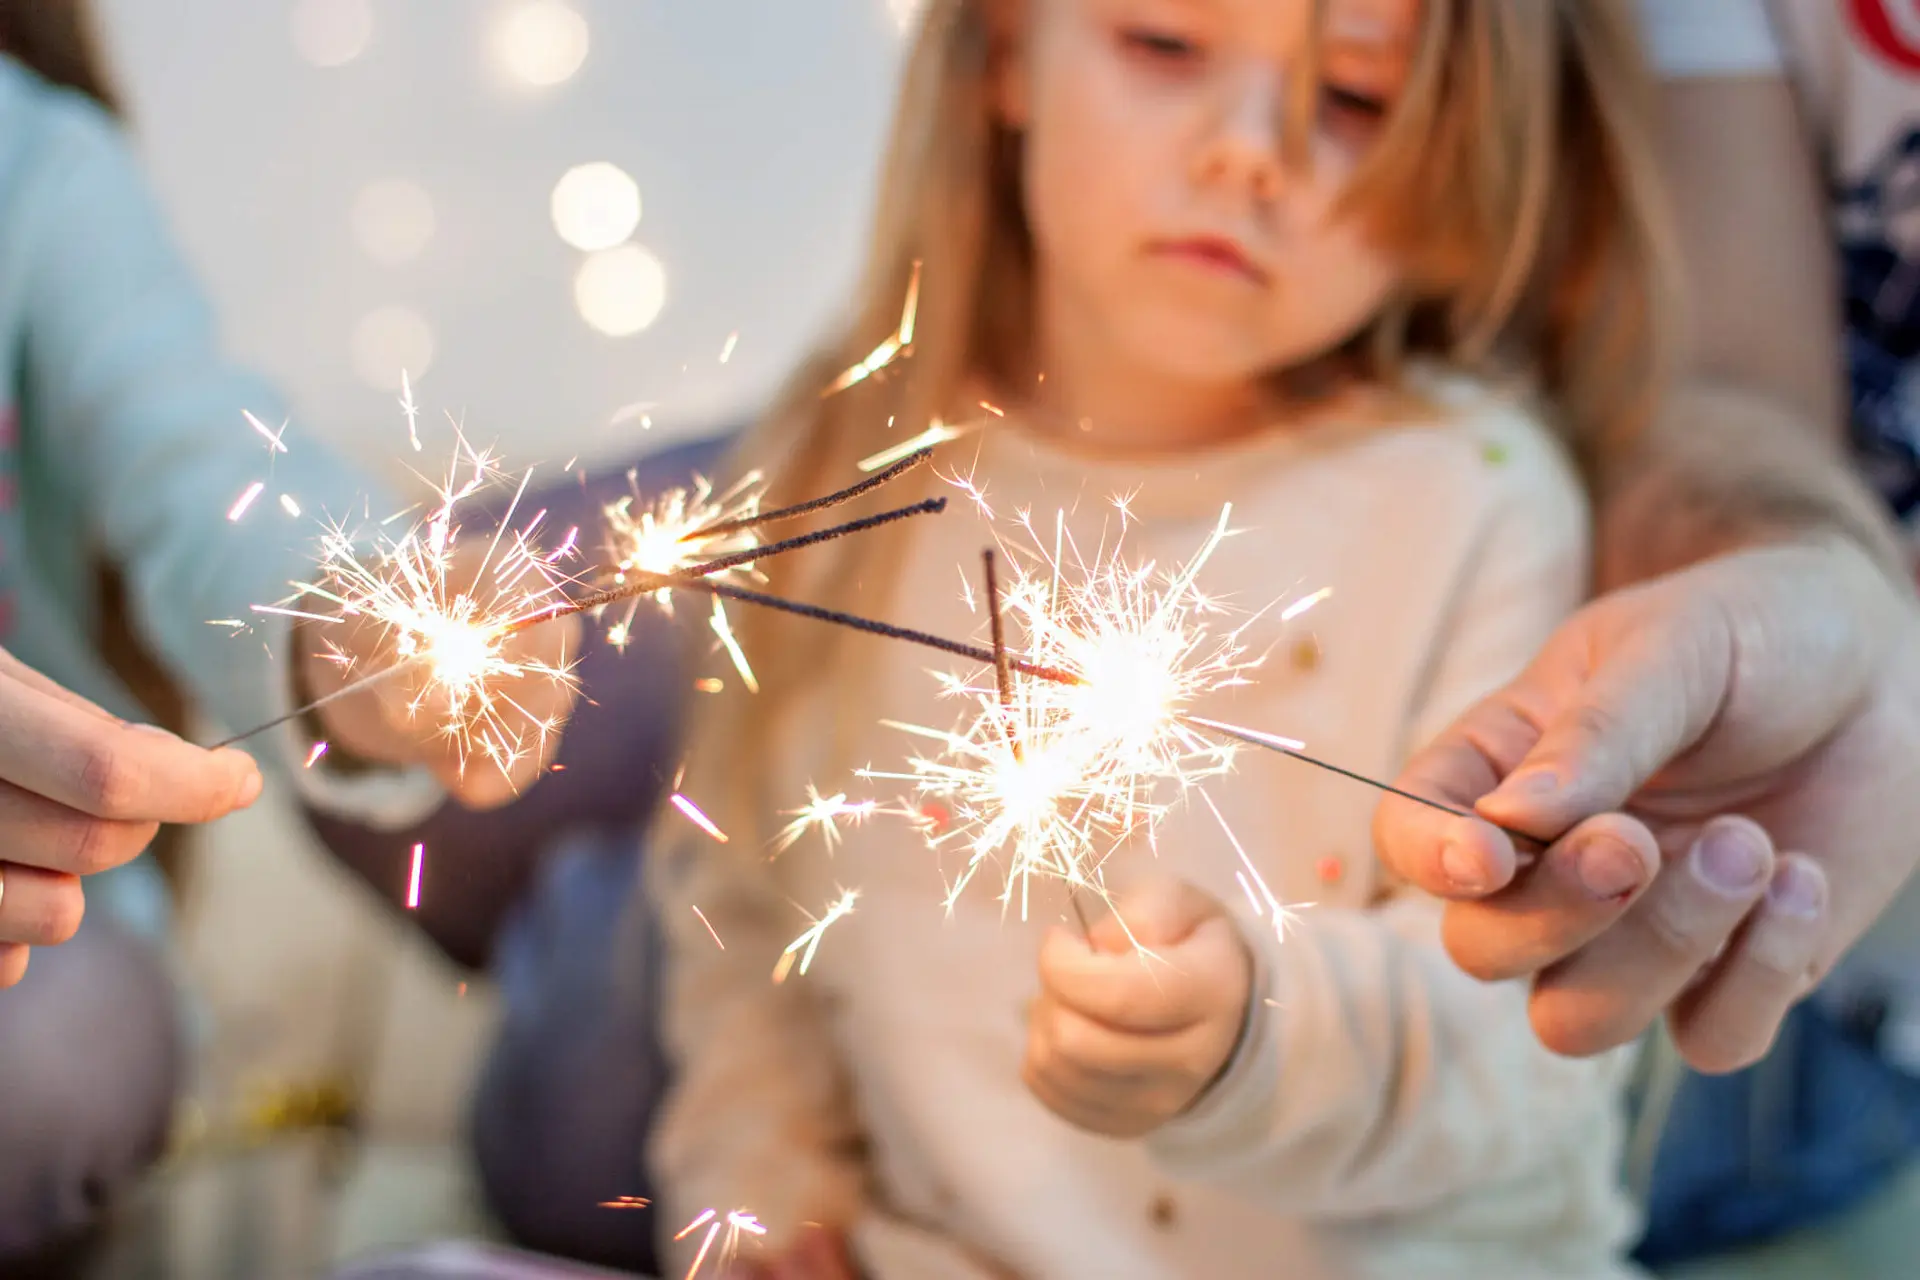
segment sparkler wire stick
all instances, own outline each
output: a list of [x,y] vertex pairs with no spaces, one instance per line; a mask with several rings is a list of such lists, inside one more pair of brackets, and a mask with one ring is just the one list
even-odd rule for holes
[[424,663],[431,657],[431,653],[423,652],[357,679],[322,697],[307,703],[271,720],[209,746],[208,750],[217,750],[232,746],[290,722],[339,700],[373,687]]
[[887,469],[835,493],[786,507],[707,525],[688,533],[681,541],[706,539],[791,519],[842,505],[884,485],[931,460],[934,450],[927,448],[913,453]]
[[944,498],[932,498],[907,506],[806,534],[715,558],[673,574],[657,574],[636,570],[625,571],[633,581],[597,592],[565,604],[546,608],[509,623],[504,633],[508,635],[551,620],[572,616],[666,589],[708,590],[731,598],[746,599],[759,593],[735,596],[729,591],[716,590],[721,584],[705,582],[706,576],[915,516],[943,512],[948,501]]

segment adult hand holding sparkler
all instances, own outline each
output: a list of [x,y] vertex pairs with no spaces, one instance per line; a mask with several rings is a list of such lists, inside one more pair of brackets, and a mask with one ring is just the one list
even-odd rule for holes
[[252,804],[263,787],[260,773],[248,756],[233,750],[206,751],[151,726],[129,724],[63,688],[0,649],[0,851],[0,989],[16,984],[26,971],[30,946],[63,944],[75,934],[85,909],[80,877],[105,871],[131,860],[151,842],[160,823],[205,823]]
[[1036,1098],[1062,1118],[1085,1130],[1117,1138],[1137,1138],[1152,1132],[1193,1107],[1228,1067],[1240,1042],[1254,990],[1251,950],[1222,904],[1189,883],[1158,879],[1116,897],[1113,913],[1095,922],[1086,938],[1056,927],[1040,952],[1041,994],[1030,1007],[1024,1079]]

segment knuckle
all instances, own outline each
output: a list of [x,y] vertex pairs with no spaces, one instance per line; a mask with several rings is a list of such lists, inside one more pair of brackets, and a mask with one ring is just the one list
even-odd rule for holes
[[76,787],[82,807],[88,812],[107,819],[128,816],[139,793],[140,779],[125,757],[110,741],[90,744],[81,750],[76,766]]
[[1572,727],[1583,739],[1594,740],[1610,739],[1617,732],[1620,723],[1618,714],[1611,708],[1601,704],[1588,702],[1573,709],[1571,720]]

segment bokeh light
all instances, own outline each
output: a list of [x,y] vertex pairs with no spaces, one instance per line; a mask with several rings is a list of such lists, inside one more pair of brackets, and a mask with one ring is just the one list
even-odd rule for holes
[[366,51],[373,37],[373,15],[370,0],[299,0],[290,15],[294,46],[302,58],[316,67],[333,68],[350,63]]
[[596,162],[572,168],[557,183],[550,198],[553,223],[562,240],[575,248],[588,253],[609,249],[630,239],[642,218],[641,192],[633,178],[612,163]]
[[584,16],[561,0],[520,0],[499,10],[490,27],[489,41],[492,57],[500,71],[516,83],[536,89],[561,84],[573,77],[584,63],[590,50],[590,31]]
[[397,266],[418,258],[430,244],[436,232],[436,215],[431,196],[417,184],[406,180],[396,179],[371,183],[362,189],[351,208],[351,223],[355,241],[370,258],[383,265]]
[[575,301],[584,320],[597,331],[612,337],[628,337],[647,329],[659,315],[666,301],[666,279],[664,267],[655,255],[638,244],[628,243],[591,255],[581,267],[575,279]]
[[362,318],[352,334],[352,360],[356,373],[364,382],[378,390],[396,392],[401,390],[403,373],[416,380],[426,373],[436,355],[436,342],[432,326],[417,312],[402,306],[390,306],[373,311]]

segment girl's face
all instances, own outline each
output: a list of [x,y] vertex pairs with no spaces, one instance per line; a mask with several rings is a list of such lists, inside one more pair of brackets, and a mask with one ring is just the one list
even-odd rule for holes
[[1069,340],[1081,353],[1189,382],[1242,383],[1324,353],[1356,333],[1377,315],[1401,279],[1395,262],[1335,208],[1406,78],[1420,0],[1329,0],[1320,50],[1320,82],[1295,164],[1283,157],[1283,135],[1301,107],[1291,97],[1310,64],[1313,0],[1029,0],[997,91],[1002,117],[1024,135],[1024,201],[1035,246],[1035,278],[1042,348]]

